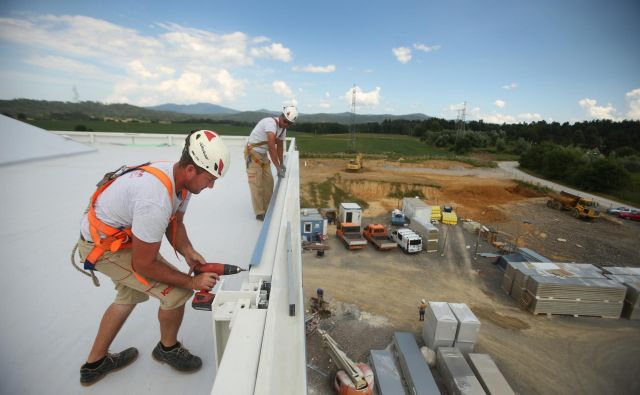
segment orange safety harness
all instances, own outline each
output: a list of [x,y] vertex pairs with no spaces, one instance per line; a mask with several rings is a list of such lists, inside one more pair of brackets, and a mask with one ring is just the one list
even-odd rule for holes
[[[107,250],[114,252],[124,248],[131,248],[132,244],[132,232],[131,227],[126,227],[116,228],[108,225],[98,219],[95,212],[95,204],[99,196],[108,187],[119,177],[129,172],[137,170],[143,170],[157,177],[163,184],[167,190],[171,202],[173,202],[173,186],[169,177],[162,170],[149,166],[150,162],[142,165],[131,167],[124,166],[115,172],[108,173],[98,185],[98,189],[92,195],[88,209],[89,228],[92,240],[95,246],[85,259],[84,266],[84,270],[96,270],[95,265]],[[172,239],[171,243],[174,247],[175,252],[175,242],[177,230],[177,219],[175,213],[170,219],[172,230]],[[141,283],[148,286],[149,284],[146,279],[138,274],[133,267],[132,262],[132,269],[135,276]],[[181,195],[182,205],[187,195],[186,189],[181,189]],[[100,238],[100,232],[107,237]]]

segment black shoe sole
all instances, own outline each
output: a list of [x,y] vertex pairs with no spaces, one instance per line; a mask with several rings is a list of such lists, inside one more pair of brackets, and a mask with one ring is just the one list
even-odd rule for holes
[[91,386],[92,385],[99,381],[109,374],[120,370],[128,366],[137,360],[139,353],[136,354],[136,355],[131,361],[124,365],[117,368],[104,373],[96,378],[96,379],[90,382],[84,382],[80,381],[80,384],[85,387]]
[[188,370],[182,370],[173,366],[166,361],[162,359],[159,359],[152,351],[152,358],[158,362],[160,363],[169,365],[172,369],[178,372],[188,374],[194,373],[198,371],[203,367],[201,366],[196,369]]

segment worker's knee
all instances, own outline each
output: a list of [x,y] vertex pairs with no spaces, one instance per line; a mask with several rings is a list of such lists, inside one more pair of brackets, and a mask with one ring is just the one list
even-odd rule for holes
[[186,304],[186,302],[193,296],[193,291],[188,289],[169,286],[164,284],[158,284],[158,286],[153,288],[148,291],[151,295],[160,300],[160,308],[164,310],[172,310],[180,307]]

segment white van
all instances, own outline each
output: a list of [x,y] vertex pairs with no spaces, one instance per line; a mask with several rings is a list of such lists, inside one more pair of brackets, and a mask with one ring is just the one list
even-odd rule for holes
[[412,230],[408,228],[401,228],[392,231],[391,234],[392,239],[396,242],[403,251],[410,254],[417,253],[422,251],[422,237]]

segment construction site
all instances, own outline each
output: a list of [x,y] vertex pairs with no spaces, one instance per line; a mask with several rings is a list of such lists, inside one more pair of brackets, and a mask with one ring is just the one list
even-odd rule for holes
[[[460,162],[440,161],[409,163],[369,160],[359,172],[347,171],[343,159],[300,159],[301,200],[304,207],[330,205],[339,213],[340,201],[330,201],[333,196],[367,203],[360,217],[363,229],[372,224],[382,224],[390,230],[396,228],[392,212],[402,212],[407,200],[422,201],[425,206],[451,208],[457,217],[457,224],[432,221],[438,232],[435,249],[428,241],[419,253],[408,253],[400,248],[381,250],[369,241],[364,248],[350,248],[336,233],[337,226],[329,219],[323,242],[327,247],[320,256],[312,250],[303,252],[305,299],[313,304],[306,313],[313,313],[317,299],[316,290],[321,288],[326,309],[315,325],[329,334],[352,361],[374,365],[382,350],[398,350],[396,333],[411,332],[419,348],[426,345],[429,311],[425,322],[419,320],[418,307],[422,301],[467,305],[481,327],[472,350],[464,349],[464,355],[488,354],[512,390],[520,394],[631,394],[640,391],[640,322],[629,299],[637,295],[639,277],[618,278],[621,284],[611,286],[616,296],[601,297],[603,304],[584,310],[592,288],[580,288],[587,296],[571,294],[576,289],[559,287],[553,297],[544,299],[540,290],[528,303],[523,303],[522,294],[529,295],[530,284],[513,283],[513,259],[526,262],[536,273],[526,277],[593,277],[612,282],[607,267],[629,267],[631,274],[638,275],[639,259],[640,223],[623,220],[603,212],[594,220],[576,218],[571,210],[563,211],[549,207],[550,196],[514,179],[500,168],[477,168]],[[333,376],[339,368],[329,357],[321,335],[314,332],[307,335],[307,372],[310,394],[335,394]],[[440,393],[485,393],[470,380],[463,388],[451,386],[451,372],[436,362],[430,370]],[[390,393],[389,376],[400,375],[406,393],[420,393],[420,386],[406,376],[406,370],[396,357],[397,372],[386,376],[376,371],[375,378],[387,381],[387,391],[382,390],[378,381],[374,387],[381,393]],[[544,301],[572,298],[575,305],[545,308]],[[330,198],[323,202],[317,186],[331,178]],[[404,221],[408,228],[417,228],[415,221]],[[630,304],[631,312],[622,313],[624,303]],[[420,197],[410,199],[398,198],[399,194]],[[592,275],[577,273],[592,270]],[[516,286],[521,292],[513,297]]]
[[[356,168],[348,169],[344,159],[301,159],[292,138],[287,149],[287,176],[278,179],[264,222],[255,220],[249,205],[249,193],[243,166],[231,166],[230,181],[195,198],[187,222],[194,242],[210,262],[237,264],[243,272],[223,277],[212,291],[210,308],[188,308],[180,338],[202,356],[203,368],[197,375],[166,374],[168,368],[150,358],[156,334],[149,331],[157,303],[142,303],[113,343],[113,348],[140,347],[140,357],[131,367],[102,380],[83,393],[179,393],[190,387],[197,394],[445,394],[449,393],[590,394],[635,394],[640,390],[640,308],[638,297],[640,224],[603,213],[606,206],[591,214],[595,202],[575,193],[544,194],[516,180],[502,168],[476,167],[453,161],[408,162],[356,159]],[[102,306],[110,304],[114,295],[110,284],[100,287],[71,268],[69,256],[78,237],[78,219],[97,180],[105,171],[146,158],[176,158],[183,148],[184,135],[73,132],[48,132],[7,117],[0,117],[0,125],[6,144],[0,156],[3,179],[22,193],[3,195],[4,206],[31,210],[4,210],[1,217],[9,230],[3,246],[5,261],[39,265],[34,275],[25,275],[24,265],[6,265],[2,285],[8,295],[0,306],[5,319],[0,322],[2,348],[14,357],[2,359],[0,393],[81,393],[77,370],[97,329]],[[244,138],[224,137],[234,161],[241,164]],[[160,253],[185,273],[188,266],[164,242]],[[23,297],[37,283],[40,295],[55,296],[59,309],[41,297]],[[33,248],[33,238],[46,231],[41,248]],[[32,142],[28,151],[15,135]],[[34,369],[42,373],[39,380],[30,379]],[[570,209],[557,210],[553,198]],[[575,218],[578,212],[595,218]],[[47,191],[47,204],[43,204],[42,191]]]

